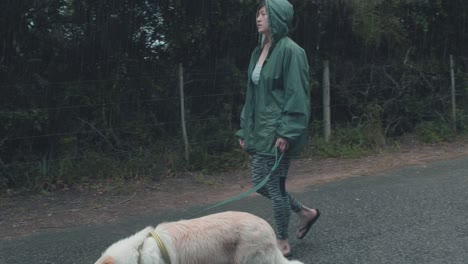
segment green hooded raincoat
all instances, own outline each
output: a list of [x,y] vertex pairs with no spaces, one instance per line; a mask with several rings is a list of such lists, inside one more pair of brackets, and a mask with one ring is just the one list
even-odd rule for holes
[[272,40],[270,51],[263,65],[258,86],[252,82],[252,73],[261,53],[261,35],[259,39],[259,43],[252,53],[248,70],[248,81],[246,99],[241,115],[241,129],[235,134],[244,140],[247,152],[267,155],[275,155],[275,142],[279,136],[289,141],[290,145],[285,155],[291,157],[297,157],[307,142],[307,131],[310,114],[309,67],[305,51],[287,36],[291,26],[294,14],[292,5],[287,0],[266,0],[266,6]]

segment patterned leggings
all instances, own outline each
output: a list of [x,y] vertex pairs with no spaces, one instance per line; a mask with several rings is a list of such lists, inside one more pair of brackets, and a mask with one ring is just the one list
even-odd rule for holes
[[[291,211],[297,212],[300,211],[302,205],[296,198],[286,191],[285,183],[290,163],[290,159],[283,157],[278,167],[271,175],[267,183],[260,189],[257,192],[262,195],[271,200],[273,209],[273,213],[275,221],[275,226],[278,239],[283,240],[288,239],[288,229]],[[251,155],[251,161],[252,179],[254,186],[260,183],[270,172],[275,162],[275,157],[256,154]]]

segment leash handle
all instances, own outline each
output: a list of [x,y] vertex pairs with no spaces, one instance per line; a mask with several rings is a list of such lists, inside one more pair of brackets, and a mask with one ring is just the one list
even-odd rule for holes
[[228,199],[224,201],[211,206],[200,211],[190,216],[189,218],[193,218],[193,217],[198,215],[203,212],[207,211],[216,207],[230,203],[244,198],[259,190],[261,188],[267,183],[272,173],[276,170],[280,163],[284,155],[283,151],[278,157],[278,150],[279,149],[275,148],[275,163],[270,171],[270,173],[258,184],[251,189],[232,198]]

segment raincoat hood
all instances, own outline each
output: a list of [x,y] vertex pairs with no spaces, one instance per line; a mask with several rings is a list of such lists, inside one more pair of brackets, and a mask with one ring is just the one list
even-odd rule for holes
[[265,0],[266,9],[268,16],[270,31],[273,43],[276,43],[280,39],[287,36],[292,25],[294,14],[293,6],[286,0]]

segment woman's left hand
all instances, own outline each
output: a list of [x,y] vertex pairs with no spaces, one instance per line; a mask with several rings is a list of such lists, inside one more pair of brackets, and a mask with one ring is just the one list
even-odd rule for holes
[[276,141],[275,146],[278,147],[281,152],[285,152],[289,147],[289,143],[286,139],[278,137]]

